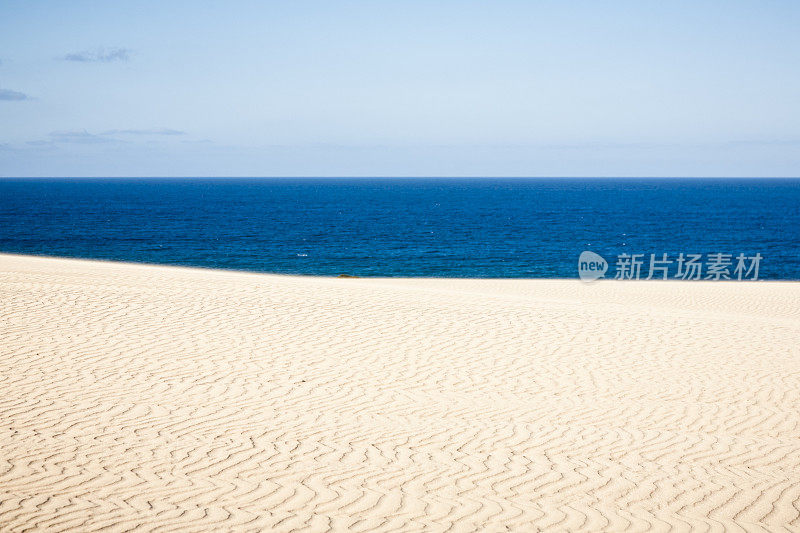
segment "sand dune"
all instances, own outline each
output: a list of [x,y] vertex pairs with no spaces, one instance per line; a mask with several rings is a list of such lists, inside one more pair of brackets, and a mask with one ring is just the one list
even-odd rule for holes
[[598,282],[538,280],[333,279],[296,277],[0,255],[0,530],[108,530],[445,531],[800,530],[800,283]]

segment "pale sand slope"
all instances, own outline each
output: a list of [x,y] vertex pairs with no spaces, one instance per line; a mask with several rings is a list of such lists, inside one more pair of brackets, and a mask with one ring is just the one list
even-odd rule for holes
[[309,278],[0,255],[0,530],[306,530],[455,531],[612,530],[800,530],[800,283],[604,282]]

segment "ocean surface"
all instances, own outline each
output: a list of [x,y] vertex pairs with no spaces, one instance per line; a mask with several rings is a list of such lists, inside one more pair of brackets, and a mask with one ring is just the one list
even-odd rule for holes
[[731,256],[727,272],[735,279],[736,256],[751,258],[760,254],[758,279],[800,279],[800,179],[388,179],[0,179],[0,252],[198,266],[266,272],[318,275],[470,277],[491,278],[577,278],[579,257],[584,250],[594,251],[609,262],[607,277],[613,277],[620,256],[642,254],[641,278],[647,277],[651,254],[669,262],[668,278],[676,277],[678,255],[699,254],[707,264],[711,254],[723,254],[721,264]]

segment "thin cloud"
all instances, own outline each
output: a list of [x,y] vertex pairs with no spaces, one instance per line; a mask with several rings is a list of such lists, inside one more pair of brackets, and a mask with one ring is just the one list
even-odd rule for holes
[[89,50],[66,54],[61,59],[74,62],[111,62],[118,61],[127,62],[130,58],[131,50],[124,48],[112,48],[108,49],[100,48],[95,50]]
[[[166,128],[154,128],[150,129],[121,129],[109,130],[98,133],[93,133],[89,132],[85,129],[79,130],[68,130],[54,131],[50,133],[48,139],[42,140],[29,141],[28,145],[45,145],[58,143],[81,144],[124,143],[129,143],[130,141],[114,138],[114,136],[123,136],[127,135],[145,137],[145,139],[150,136],[179,136],[186,135],[184,131]],[[146,142],[159,142],[152,139]]]
[[67,131],[55,131],[50,133],[50,138],[55,142],[79,144],[93,144],[115,142],[113,139],[110,139],[90,133],[85,130],[71,130]]
[[30,99],[30,97],[24,93],[16,91],[4,89],[0,89],[0,101],[22,101]]
[[140,135],[145,136],[149,135],[164,136],[186,135],[184,131],[166,128],[154,128],[152,129],[118,129],[105,131],[100,134],[103,135]]
[[732,147],[745,146],[751,145],[758,146],[795,146],[800,144],[800,139],[765,139],[759,140],[741,140],[731,141],[727,144]]

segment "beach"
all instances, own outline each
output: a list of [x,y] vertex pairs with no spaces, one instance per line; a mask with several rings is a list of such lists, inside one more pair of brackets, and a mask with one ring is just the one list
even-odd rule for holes
[[189,531],[645,531],[800,530],[800,282],[692,282],[475,279],[306,277],[0,254],[0,531],[112,531],[184,530]]

